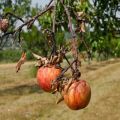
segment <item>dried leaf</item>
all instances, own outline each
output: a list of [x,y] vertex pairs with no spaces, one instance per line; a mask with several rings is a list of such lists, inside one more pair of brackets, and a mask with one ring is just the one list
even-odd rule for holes
[[44,65],[46,66],[47,65],[49,61],[46,57],[42,57],[32,52],[32,53],[35,59],[36,58],[38,60],[37,64],[34,66],[36,66],[40,67]]
[[41,58],[40,61],[39,59],[35,65],[37,67],[41,67],[42,65],[42,63]]
[[59,52],[58,57],[56,61],[56,63],[59,63],[63,61],[63,57],[64,55],[60,53]]
[[65,92],[67,93],[72,83],[73,79],[71,79],[73,78],[69,79]]
[[53,56],[51,54],[49,62],[52,63]]
[[61,96],[56,102],[56,104],[58,104],[64,100],[63,96]]
[[42,57],[32,52],[33,57],[37,59],[37,60],[42,59]]
[[1,19],[0,22],[0,29],[2,32],[6,32],[9,26],[9,24],[8,19]]
[[20,59],[17,64],[16,67],[16,72],[17,72],[20,70],[22,63],[23,65],[26,59],[26,54],[27,53],[23,52]]
[[52,64],[56,63],[56,61],[58,58],[58,56],[53,56],[52,63]]
[[81,17],[84,13],[85,12],[77,12],[78,17]]
[[83,12],[77,12],[77,18],[78,20],[82,20],[85,16],[85,13]]
[[83,21],[80,25],[81,32],[85,32],[85,23]]
[[36,58],[38,60],[42,59],[40,60],[42,61],[46,61],[48,59],[45,57],[41,57],[41,56],[36,54],[32,52],[34,58]]

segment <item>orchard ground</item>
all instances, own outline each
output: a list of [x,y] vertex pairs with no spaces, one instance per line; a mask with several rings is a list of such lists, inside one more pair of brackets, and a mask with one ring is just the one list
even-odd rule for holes
[[94,61],[91,65],[83,64],[81,68],[82,76],[81,78],[86,79],[90,85],[91,86],[92,94],[90,102],[88,106],[84,109],[76,111],[71,110],[62,102],[58,105],[55,103],[59,96],[58,94],[56,95],[50,94],[43,91],[37,86],[37,80],[30,75],[30,71],[32,68],[34,63],[32,62],[26,62],[22,67],[19,73],[15,73],[15,65],[17,64],[0,64],[0,120],[120,120],[120,61],[118,58],[117,60],[113,60],[96,63]]

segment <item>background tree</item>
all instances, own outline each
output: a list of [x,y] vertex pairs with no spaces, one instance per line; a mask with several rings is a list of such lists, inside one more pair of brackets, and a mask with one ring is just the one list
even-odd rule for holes
[[[111,57],[115,57],[120,56],[120,44],[119,40],[120,34],[119,29],[120,31],[120,15],[119,17],[120,9],[120,4],[119,0],[107,0],[109,1],[101,0],[92,0],[94,1],[88,0],[64,0],[62,4],[66,5],[70,13],[72,24],[73,29],[76,31],[77,38],[79,39],[79,49],[80,51],[84,51],[91,52],[95,57],[97,52],[99,58],[104,57],[104,59]],[[37,25],[35,24],[32,25],[31,29],[24,28],[22,32],[23,38],[24,44],[25,42],[26,49],[33,49],[34,48],[36,52],[41,51],[46,55],[48,50],[47,47],[40,47],[42,43],[44,46],[47,39],[47,36],[43,32],[46,28],[51,30],[53,25],[53,9],[50,9],[41,16],[36,19],[35,18],[34,24],[37,20]],[[30,18],[34,16],[44,9],[40,8],[34,8],[30,6],[31,2],[31,0],[18,0],[20,1],[15,0],[14,2],[11,0],[7,0],[3,1],[0,1],[1,13],[2,16],[8,15],[10,22],[10,26],[8,31],[11,31],[16,28],[16,17],[11,16],[7,13],[13,13],[21,18],[25,21],[30,20]],[[55,19],[56,17],[55,26],[55,37],[58,45],[62,44],[66,44],[66,42],[70,42],[67,40],[71,37],[68,31],[69,31],[69,26],[67,17],[63,6],[60,1],[61,0],[55,0],[55,10]],[[2,44],[0,44],[1,48],[5,45],[3,41],[1,36],[1,38]],[[20,36],[17,33],[16,36]],[[19,38],[17,38],[17,41],[19,41]],[[21,6],[22,4],[22,8],[21,10]],[[19,19],[20,23],[21,19]],[[39,38],[38,34],[40,34]]]
[[113,56],[119,56],[119,54],[120,53],[116,52],[116,48],[117,49],[119,45],[120,29],[120,15],[119,17],[120,9],[120,1],[118,0],[107,0],[109,1],[101,0],[93,0],[91,6],[90,8],[89,6],[88,16],[89,14],[89,22],[90,26],[89,35],[90,40],[89,41],[92,47],[92,51],[97,51],[98,55],[99,53],[99,58],[102,53],[106,59],[107,58]]

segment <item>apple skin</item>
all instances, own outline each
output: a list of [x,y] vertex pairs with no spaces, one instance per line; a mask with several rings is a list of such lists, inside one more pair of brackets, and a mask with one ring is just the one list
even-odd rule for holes
[[69,108],[73,110],[77,110],[85,108],[89,103],[91,96],[91,89],[88,83],[84,80],[77,80],[73,81],[73,82],[67,91],[66,92],[67,86],[67,85],[65,86],[63,91],[62,94],[64,98],[64,101]]
[[51,92],[52,88],[51,90],[51,82],[57,78],[60,74],[62,70],[60,68],[56,68],[55,65],[52,65],[48,66],[43,66],[39,68],[37,74],[37,78],[38,84],[40,87],[41,88],[45,91],[47,92]]

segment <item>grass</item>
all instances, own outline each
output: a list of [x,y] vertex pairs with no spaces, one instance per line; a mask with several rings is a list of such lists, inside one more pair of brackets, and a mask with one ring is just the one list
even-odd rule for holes
[[81,79],[86,79],[89,83],[91,87],[92,91],[92,95],[90,103],[86,108],[78,111],[74,111],[69,109],[63,102],[57,105],[55,103],[58,97],[58,95],[53,95],[42,91],[37,85],[37,83],[36,78],[34,78],[30,75],[33,64],[34,63],[25,63],[22,67],[20,72],[18,73],[15,72],[15,64],[0,64],[0,120],[119,120],[120,118],[120,101],[119,103],[120,97],[120,91],[119,87],[120,83],[120,76],[119,78],[120,70],[120,64],[119,60],[115,60],[113,61],[97,63],[93,63],[89,65],[84,64],[81,69],[82,75]]

